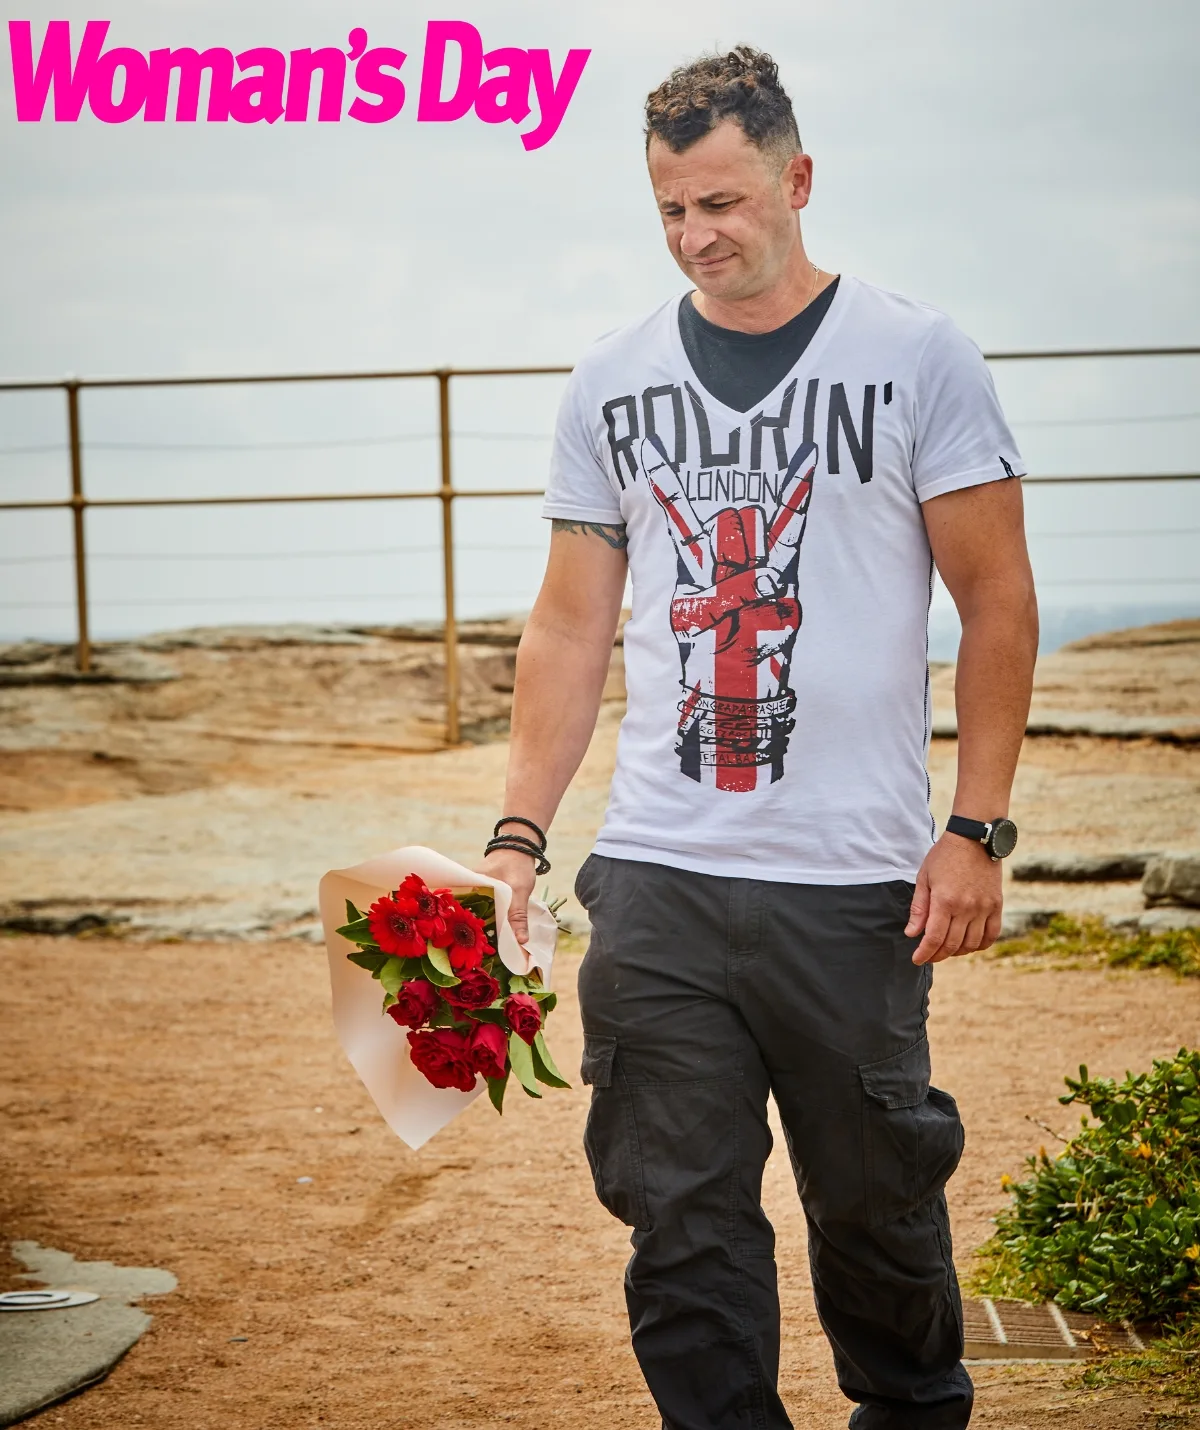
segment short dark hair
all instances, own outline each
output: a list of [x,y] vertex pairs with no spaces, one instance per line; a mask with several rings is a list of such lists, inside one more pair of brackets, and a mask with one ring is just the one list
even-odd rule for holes
[[759,148],[788,154],[802,148],[791,102],[780,82],[777,64],[769,54],[741,44],[724,54],[706,54],[678,68],[648,96],[645,108],[647,147],[654,136],[676,153],[684,152],[726,118],[736,120],[749,140]]

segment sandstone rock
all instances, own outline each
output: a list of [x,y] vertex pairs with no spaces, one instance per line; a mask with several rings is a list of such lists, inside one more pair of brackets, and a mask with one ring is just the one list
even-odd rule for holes
[[1160,906],[1144,912],[1137,920],[1137,930],[1141,932],[1160,933],[1176,930],[1200,928],[1200,909],[1166,906]]
[[1011,871],[1013,880],[1019,882],[1110,882],[1141,879],[1149,859],[1156,857],[1153,851],[1133,851],[1093,855],[1083,855],[1070,853],[1027,856],[1014,860]]
[[1146,905],[1167,904],[1200,907],[1200,854],[1159,854],[1148,862],[1142,882],[1142,890]]
[[998,937],[1000,941],[1022,937],[1036,929],[1047,927],[1057,911],[1045,909],[1004,909],[1002,926]]

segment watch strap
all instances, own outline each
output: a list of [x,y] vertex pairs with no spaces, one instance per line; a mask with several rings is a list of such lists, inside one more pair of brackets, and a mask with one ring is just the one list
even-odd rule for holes
[[956,815],[951,815],[947,821],[946,826],[947,831],[968,839],[982,844],[987,842],[991,827],[989,823],[979,821]]

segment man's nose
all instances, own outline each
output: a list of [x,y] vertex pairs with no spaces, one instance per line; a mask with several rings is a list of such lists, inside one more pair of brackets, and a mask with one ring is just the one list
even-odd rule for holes
[[681,252],[685,257],[694,258],[701,254],[717,240],[717,234],[714,228],[699,214],[685,216],[680,243]]

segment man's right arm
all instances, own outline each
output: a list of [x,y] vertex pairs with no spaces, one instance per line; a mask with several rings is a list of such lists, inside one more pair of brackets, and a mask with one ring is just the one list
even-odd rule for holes
[[[553,521],[549,558],[542,586],[523,633],[517,656],[509,757],[503,813],[522,816],[548,830],[563,795],[584,756],[593,733],[610,662],[627,572],[626,535],[624,526],[557,519]],[[518,851],[498,850],[486,857],[481,870],[510,884],[514,895],[509,919],[521,943],[527,940],[527,902],[535,882],[533,859]],[[515,824],[509,832],[524,832]]]

